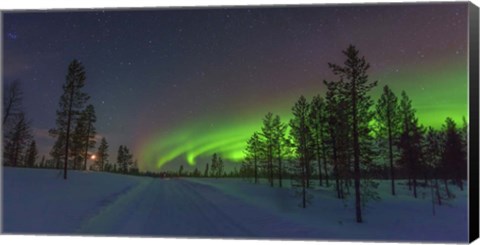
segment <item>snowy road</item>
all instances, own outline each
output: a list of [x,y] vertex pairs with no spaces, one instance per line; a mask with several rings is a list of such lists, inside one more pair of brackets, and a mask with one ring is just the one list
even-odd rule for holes
[[314,196],[313,202],[304,210],[298,206],[300,200],[291,189],[274,187],[264,184],[255,184],[239,179],[219,178],[193,178],[163,179],[107,173],[71,171],[67,182],[58,176],[59,170],[12,168],[3,168],[2,232],[12,234],[68,234],[120,236],[259,238],[289,239],[366,240],[381,240],[444,242],[465,242],[468,234],[467,192],[451,186],[457,197],[444,205],[435,207],[436,212],[433,216],[431,202],[428,195],[430,189],[420,189],[420,198],[413,198],[405,183],[398,183],[398,195],[392,197],[389,192],[390,182],[384,181],[379,190],[382,200],[378,202],[372,202],[364,210],[365,222],[361,224],[355,223],[353,198],[343,200],[337,199],[330,188],[317,188],[308,191]]
[[84,222],[77,232],[85,234],[104,234],[127,235],[158,236],[223,237],[297,237],[304,232],[299,233],[299,229],[310,230],[298,224],[292,224],[260,208],[246,203],[238,199],[229,196],[209,186],[180,179],[148,179],[118,198],[102,209],[95,215]]

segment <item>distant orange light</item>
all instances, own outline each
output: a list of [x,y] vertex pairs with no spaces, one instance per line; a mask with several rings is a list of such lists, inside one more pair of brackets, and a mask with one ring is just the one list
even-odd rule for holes
[[93,160],[97,157],[94,155],[92,155],[91,158]]

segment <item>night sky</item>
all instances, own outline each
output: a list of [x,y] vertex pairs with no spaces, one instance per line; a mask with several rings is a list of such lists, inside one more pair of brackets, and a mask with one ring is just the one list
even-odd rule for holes
[[28,118],[32,119],[32,127],[41,155],[45,154],[47,158],[54,141],[48,134],[48,129],[55,127],[55,114],[69,62],[75,58],[84,64],[87,76],[85,91],[91,95],[90,103],[95,106],[97,117],[96,127],[100,137],[105,136],[110,145],[110,160],[114,162],[119,144],[128,145],[139,162],[141,170],[178,169],[178,165],[196,164],[201,170],[213,152],[220,153],[227,161],[236,162],[242,158],[246,140],[261,126],[261,120],[267,112],[279,114],[285,122],[290,116],[290,110],[295,100],[302,94],[309,97],[326,91],[321,81],[335,79],[326,62],[341,63],[344,59],[340,51],[353,43],[371,64],[370,77],[380,83],[371,93],[376,101],[384,85],[388,84],[398,96],[403,89],[412,99],[421,123],[439,128],[448,115],[460,124],[462,116],[467,116],[467,3],[450,3],[446,4],[331,6],[319,6],[287,8],[244,8],[224,9],[220,8],[86,11],[80,12],[9,12],[3,14],[3,84],[19,79],[22,83],[24,92],[23,104]]

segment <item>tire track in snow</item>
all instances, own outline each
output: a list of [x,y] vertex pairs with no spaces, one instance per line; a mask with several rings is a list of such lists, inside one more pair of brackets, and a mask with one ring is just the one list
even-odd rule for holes
[[118,195],[116,199],[110,202],[101,209],[99,210],[97,214],[86,219],[78,229],[75,233],[86,234],[107,234],[111,232],[111,228],[123,217],[129,213],[122,212],[130,205],[132,205],[134,200],[144,192],[144,191],[151,183],[151,179],[146,179],[140,182],[139,184],[120,195]]

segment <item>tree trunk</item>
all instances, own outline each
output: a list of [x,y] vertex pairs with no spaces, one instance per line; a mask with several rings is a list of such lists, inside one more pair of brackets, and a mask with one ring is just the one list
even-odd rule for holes
[[358,128],[357,115],[356,92],[357,94],[356,87],[356,78],[352,78],[352,109],[353,119],[352,117],[353,123],[353,137],[354,159],[354,174],[355,196],[356,222],[361,223],[362,221],[361,204],[360,181],[360,156],[359,141]]
[[393,146],[392,148],[393,143],[390,121],[390,115],[388,112],[388,117],[387,115],[389,122],[388,128],[389,146],[389,151],[390,167],[391,185],[391,187],[392,195],[395,195],[395,179],[393,161]]
[[68,158],[69,140],[70,134],[71,114],[72,107],[73,101],[74,89],[74,85],[72,81],[70,94],[69,101],[69,105],[67,113],[66,140],[65,148],[64,167],[64,180],[68,179],[67,178],[67,172]]
[[84,170],[87,170],[87,164],[88,150],[89,146],[90,134],[91,120],[89,119],[87,130],[86,139],[86,144],[84,158]]

